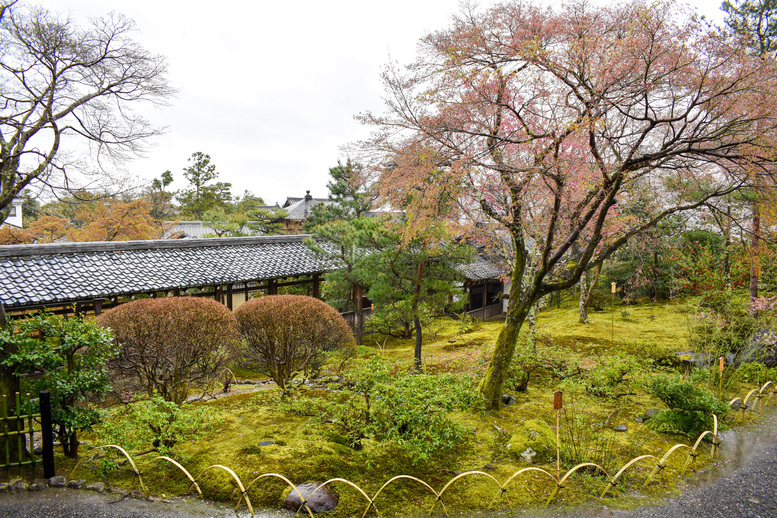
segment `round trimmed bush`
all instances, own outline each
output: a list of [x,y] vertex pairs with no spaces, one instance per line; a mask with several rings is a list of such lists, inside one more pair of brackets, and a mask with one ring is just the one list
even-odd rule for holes
[[231,311],[223,305],[211,299],[190,297],[168,297],[143,299],[125,303],[107,311],[97,318],[98,324],[112,329],[116,341],[121,347],[120,353],[113,365],[121,372],[139,381],[149,395],[157,393],[166,400],[180,404],[186,399],[191,388],[206,386],[213,382],[227,361],[234,357],[239,343],[236,320]]
[[300,373],[309,374],[318,370],[323,362],[323,352],[339,350],[349,355],[355,351],[355,343],[351,329],[336,309],[315,298],[296,295],[272,295],[254,299],[240,306],[235,312],[240,332],[246,342],[248,355],[257,365],[258,369],[273,379],[284,392],[289,382]]

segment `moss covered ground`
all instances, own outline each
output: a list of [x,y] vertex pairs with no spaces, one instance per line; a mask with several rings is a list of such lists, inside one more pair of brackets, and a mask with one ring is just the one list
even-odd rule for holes
[[[353,449],[327,426],[302,415],[286,413],[278,407],[279,395],[272,387],[195,404],[208,409],[213,424],[197,439],[176,445],[176,456],[195,477],[214,463],[229,467],[247,485],[264,473],[280,474],[295,483],[342,478],[355,483],[372,497],[390,478],[405,474],[421,479],[439,491],[459,474],[474,469],[488,474],[459,477],[446,491],[442,501],[450,512],[464,514],[491,508],[498,510],[521,507],[541,507],[557,484],[539,472],[526,472],[513,479],[504,494],[490,477],[502,483],[527,465],[509,446],[512,433],[527,419],[542,419],[555,430],[556,422],[552,394],[556,390],[564,391],[566,419],[581,450],[588,449],[613,475],[625,462],[640,455],[661,455],[678,442],[689,443],[693,438],[659,434],[650,430],[640,419],[647,409],[662,408],[662,403],[646,394],[641,384],[659,369],[680,371],[671,354],[688,346],[688,321],[682,304],[666,303],[616,309],[614,320],[610,312],[590,314],[590,324],[578,324],[576,309],[554,308],[539,313],[536,331],[546,344],[582,365],[585,371],[616,357],[629,357],[637,366],[610,395],[592,395],[578,376],[563,378],[541,369],[534,373],[525,392],[509,392],[516,401],[499,412],[487,413],[475,410],[454,413],[451,417],[468,431],[455,447],[435,453],[431,458],[420,463],[396,447],[366,439],[360,452]],[[440,319],[428,326],[424,341],[423,362],[427,374],[480,372],[502,323],[498,322],[463,323],[452,319]],[[637,463],[604,500],[607,506],[631,505],[625,494],[633,490],[652,495],[675,491],[679,472],[688,455],[678,452],[659,476],[646,490],[640,486],[656,461]],[[385,488],[375,502],[382,516],[411,516],[428,511],[435,502],[434,495],[416,482],[404,478]],[[592,469],[583,469],[571,477],[552,505],[573,506],[598,498],[608,480]],[[413,341],[368,335],[359,349],[360,357],[382,356],[412,367]],[[152,463],[143,476],[151,492],[162,495],[183,495],[191,488],[187,479],[173,466]],[[236,504],[241,493],[231,476],[219,468],[212,468],[199,482],[207,498]],[[267,476],[253,483],[247,493],[255,507],[277,508],[288,488],[281,479]],[[333,485],[340,494],[340,505],[330,516],[360,516],[368,504],[358,491],[341,482]],[[102,475],[111,483],[128,485],[133,477],[127,473],[114,470]],[[98,478],[100,474],[82,466],[76,474],[78,478]],[[255,372],[238,367],[234,370],[238,378],[259,378]],[[546,459],[536,466],[555,474],[555,461]],[[576,458],[567,452],[562,463],[562,473],[573,465]],[[745,384],[734,384],[726,390],[743,395],[749,387]],[[154,456],[149,454],[137,458],[141,466]],[[611,431],[615,425],[626,425],[626,432]],[[696,458],[699,466],[709,462],[704,455]],[[88,437],[93,443],[99,442],[99,433]],[[273,445],[259,446],[262,441],[273,441]]]

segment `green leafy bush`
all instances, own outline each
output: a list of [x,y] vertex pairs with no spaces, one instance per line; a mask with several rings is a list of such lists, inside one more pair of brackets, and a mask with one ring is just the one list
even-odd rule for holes
[[212,430],[216,422],[208,408],[188,405],[179,406],[158,396],[149,399],[133,402],[121,408],[112,416],[111,425],[98,430],[99,440],[106,444],[116,444],[132,452],[156,451],[163,455],[176,456],[175,445],[181,442],[198,439],[206,432]]
[[[526,390],[533,374],[540,371],[544,371],[555,378],[565,378],[573,371],[577,371],[577,356],[570,351],[562,349],[546,336],[537,337],[536,349],[529,344],[517,350],[509,367],[505,381],[505,386],[515,391],[522,392]],[[488,361],[484,356],[483,361]]]
[[460,409],[470,409],[483,403],[477,392],[474,379],[453,374],[423,375],[399,371],[375,356],[366,362],[358,361],[353,364],[340,383],[331,388],[337,389],[330,393],[313,397],[298,392],[281,404],[282,408],[290,412],[311,416],[322,426],[334,426],[353,449],[361,449],[362,440],[369,439],[395,446],[412,456],[412,463],[427,459],[437,452],[452,447],[464,437],[466,429],[448,417],[448,413]]
[[777,368],[770,368],[761,363],[753,362],[741,364],[736,370],[736,373],[742,381],[762,385],[768,381],[777,384]]
[[649,392],[669,407],[650,420],[648,424],[656,431],[696,436],[706,430],[711,430],[713,425],[711,414],[715,414],[720,418],[727,412],[728,406],[723,402],[717,399],[711,391],[684,380],[677,376],[660,375],[653,378],[649,386]]
[[584,373],[583,378],[586,392],[595,396],[613,398],[617,396],[619,391],[623,393],[629,393],[631,387],[620,388],[624,385],[629,385],[641,372],[641,366],[635,357],[621,354],[609,357],[602,358],[594,368]]
[[37,374],[37,378],[32,380],[29,388],[35,391],[50,390],[52,406],[52,421],[65,454],[70,457],[76,457],[78,453],[78,431],[86,431],[101,420],[101,412],[85,403],[90,398],[100,398],[111,389],[106,363],[116,356],[117,351],[110,332],[79,316],[66,319],[56,315],[42,314],[22,322],[18,333],[14,335],[7,331],[0,332],[0,345],[7,351],[17,349],[5,358],[3,364],[13,368],[16,375]]
[[142,299],[122,304],[102,314],[97,320],[100,325],[112,329],[116,342],[121,345],[120,356],[112,363],[118,372],[137,380],[150,397],[157,394],[166,400],[181,404],[188,396],[193,387],[206,388],[218,381],[217,377],[227,362],[235,356],[239,342],[235,317],[229,309],[214,300],[200,297],[171,297]]
[[252,300],[240,306],[235,313],[240,332],[247,344],[246,356],[255,362],[258,370],[271,377],[283,391],[287,391],[289,382],[302,372],[307,376],[316,375],[323,362],[325,352],[340,351],[346,358],[356,353],[355,342],[350,327],[334,308],[315,298],[298,295],[273,295]]

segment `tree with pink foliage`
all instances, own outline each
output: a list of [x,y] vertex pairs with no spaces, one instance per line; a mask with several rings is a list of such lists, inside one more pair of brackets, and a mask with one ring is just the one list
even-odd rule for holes
[[490,409],[499,409],[503,382],[516,348],[519,332],[533,304],[542,296],[574,286],[586,271],[594,269],[628,241],[663,219],[739,189],[753,174],[768,175],[774,166],[768,153],[776,122],[770,112],[777,99],[777,79],[773,61],[753,58],[742,43],[669,3],[628,2],[605,7],[574,0],[555,11],[517,0],[486,9],[465,8],[447,29],[431,33],[422,41],[417,61],[406,69],[388,66],[383,77],[387,95],[387,113],[362,115],[364,121],[378,128],[371,141],[363,143],[375,159],[375,168],[389,169],[393,183],[382,191],[389,200],[403,200],[408,189],[424,193],[407,207],[416,222],[434,214],[434,197],[458,197],[463,207],[492,221],[508,238],[512,254],[511,285],[506,319],[480,387]]

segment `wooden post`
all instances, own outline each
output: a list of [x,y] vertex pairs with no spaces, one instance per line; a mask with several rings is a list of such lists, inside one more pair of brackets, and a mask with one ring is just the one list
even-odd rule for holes
[[722,381],[723,373],[725,366],[725,361],[724,357],[721,356],[719,359],[719,399],[722,399]]
[[44,477],[48,479],[56,475],[54,460],[53,441],[53,435],[51,415],[51,406],[50,395],[48,391],[42,391],[39,393],[40,401],[40,407],[42,435],[42,458],[44,473]]
[[276,279],[272,279],[268,281],[268,295],[277,295],[278,292],[277,281]]
[[560,480],[560,412],[563,406],[563,395],[561,391],[556,391],[553,393],[554,399],[554,408],[557,413],[557,427],[556,431],[557,447],[557,480],[561,481]]
[[99,316],[101,314],[102,304],[105,301],[102,299],[96,299],[94,302],[94,311],[95,317]]
[[233,285],[231,284],[227,284],[226,291],[226,305],[229,310],[233,310],[233,298],[232,291]]
[[316,273],[312,275],[312,297],[317,299],[321,299],[320,288],[320,274]]

